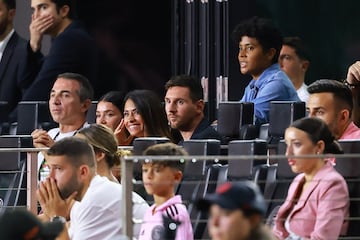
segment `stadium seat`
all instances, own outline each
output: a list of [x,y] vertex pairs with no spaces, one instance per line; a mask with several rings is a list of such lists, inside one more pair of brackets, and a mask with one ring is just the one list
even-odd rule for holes
[[[275,208],[283,203],[287,195],[288,189],[292,181],[296,175],[291,169],[286,158],[280,158],[273,162],[273,164],[268,165],[265,185],[264,192],[264,197],[268,204],[268,208],[267,215],[269,215],[273,210]],[[278,145],[278,149],[277,154],[285,156],[286,149],[286,145],[284,141],[280,141]]]
[[88,123],[93,124],[91,123],[96,123],[96,113],[97,103],[99,102],[95,101],[92,101],[92,103],[87,113],[86,120]]
[[282,101],[272,101],[270,104],[269,122],[268,137],[269,137],[268,142],[270,144],[277,144],[282,138],[283,140],[285,130],[292,122],[305,116],[306,111],[304,102]]
[[[0,214],[4,213],[6,210],[10,210],[16,207],[22,206],[26,208],[26,153],[14,152],[0,152],[0,196]],[[0,136],[0,148],[7,148],[32,147],[32,140],[31,136],[7,136]]]
[[[336,162],[335,169],[343,176],[347,183],[349,192],[350,202],[350,218],[348,232],[347,237],[355,237],[360,238],[360,183],[360,162],[358,157],[344,158],[346,157],[337,157]],[[340,140],[339,142],[345,154],[360,154],[360,140]]]
[[251,158],[242,160],[234,159],[230,159],[228,163],[228,169],[227,178],[229,181],[242,180],[244,179],[253,180],[256,182],[261,181],[259,173],[259,166],[267,163],[266,154],[267,156],[267,145],[266,141],[262,140],[236,140],[229,142],[228,149],[228,156],[237,155],[264,156],[260,159]]
[[45,130],[48,130],[54,127],[57,127],[57,125],[52,119],[49,109],[47,101],[23,101],[18,103],[18,107],[17,120],[17,124],[11,127],[16,128],[15,132],[13,129],[11,132],[17,135],[29,135],[34,129],[41,128]]
[[[204,233],[206,226],[206,222],[204,222],[207,218],[207,214],[203,212],[198,211],[195,206],[196,200],[204,196],[205,194],[214,192],[216,188],[218,179],[219,169],[221,169],[221,164],[213,164],[214,160],[199,160],[195,159],[186,162],[185,168],[183,174],[183,178],[177,189],[177,194],[181,195],[184,202],[187,206],[190,217],[192,219],[194,235],[196,239],[201,239]],[[194,139],[190,140],[184,141],[183,146],[189,155],[196,157],[197,156],[201,156],[220,155],[220,140],[211,139],[201,140]]]
[[247,102],[234,102],[228,101],[230,102],[220,102],[218,112],[218,119],[217,130],[220,135],[224,137],[225,142],[228,142],[232,140],[239,139],[240,131],[241,127],[249,124],[253,124],[254,107],[253,103]]

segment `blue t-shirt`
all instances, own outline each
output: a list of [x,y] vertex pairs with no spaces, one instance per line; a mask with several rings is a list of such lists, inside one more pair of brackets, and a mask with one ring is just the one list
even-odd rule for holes
[[285,73],[281,70],[278,64],[273,64],[263,72],[257,80],[252,79],[248,85],[245,89],[245,92],[240,102],[254,102],[255,125],[260,125],[269,122],[270,101],[301,101],[298,96],[296,91],[292,83]]

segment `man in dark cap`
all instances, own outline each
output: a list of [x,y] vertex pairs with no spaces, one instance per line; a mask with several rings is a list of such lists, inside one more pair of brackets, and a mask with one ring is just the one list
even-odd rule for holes
[[64,227],[64,223],[60,220],[55,219],[51,222],[42,224],[39,219],[35,215],[30,212],[26,210],[21,210],[17,209],[19,210],[10,211],[4,214],[0,219],[0,238],[3,240],[54,240],[60,233]]
[[205,211],[209,211],[208,231],[212,240],[269,240],[276,239],[268,228],[263,224],[263,217],[266,211],[266,205],[263,197],[258,187],[255,183],[248,181],[242,181],[240,182],[228,182],[221,185],[217,188],[216,193],[207,195],[198,201],[198,209]]

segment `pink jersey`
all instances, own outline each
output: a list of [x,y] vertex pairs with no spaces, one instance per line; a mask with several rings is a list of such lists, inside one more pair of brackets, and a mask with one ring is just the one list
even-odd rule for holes
[[191,223],[189,215],[186,206],[182,204],[182,200],[180,195],[176,195],[165,202],[161,205],[156,207],[154,203],[146,212],[144,217],[144,221],[141,227],[139,238],[139,240],[159,240],[161,236],[160,233],[164,231],[163,220],[163,216],[169,217],[176,221],[181,222],[177,230],[175,240],[193,240],[193,232]]
[[360,139],[360,128],[358,128],[352,121],[348,126],[345,131],[340,138],[341,140],[343,139],[347,139],[351,140]]

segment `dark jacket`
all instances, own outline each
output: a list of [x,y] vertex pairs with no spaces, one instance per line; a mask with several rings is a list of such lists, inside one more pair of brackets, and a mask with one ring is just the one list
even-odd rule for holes
[[48,100],[51,88],[58,75],[65,72],[72,72],[81,74],[88,78],[94,88],[96,88],[97,76],[97,52],[95,43],[79,22],[73,21],[66,29],[55,38],[53,39],[51,47],[47,56],[43,57],[40,51],[33,53],[29,43],[27,47],[27,56],[24,63],[23,75],[26,82],[30,82],[32,83],[30,87],[25,93],[23,100]]
[[[222,142],[222,138],[220,135],[210,124],[206,119],[207,118],[203,118],[198,125],[194,131],[190,139],[214,139],[221,140]],[[184,140],[182,139],[181,134],[179,137],[181,138],[179,142],[177,143],[180,145],[182,145]]]
[[14,32],[4,50],[2,58],[0,64],[0,101],[4,101],[8,102],[8,107],[6,112],[1,112],[1,119],[5,116],[15,108],[17,104],[22,98],[22,93],[28,85],[24,82],[22,77],[20,68],[21,62],[24,58],[26,54],[26,48],[27,44],[26,40],[22,38],[15,32]]

